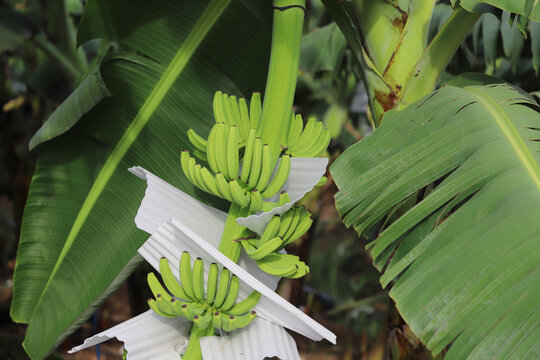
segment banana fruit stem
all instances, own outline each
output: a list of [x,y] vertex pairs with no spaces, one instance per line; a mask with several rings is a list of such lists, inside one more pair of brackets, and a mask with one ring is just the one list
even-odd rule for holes
[[224,230],[218,250],[235,262],[238,262],[241,252],[241,243],[235,240],[242,237],[242,234],[245,228],[237,224],[236,219],[239,217],[244,217],[249,216],[251,212],[249,207],[242,207],[235,203],[231,203],[226,221]]
[[211,323],[207,328],[201,328],[195,325],[194,324],[191,330],[190,337],[186,351],[182,357],[182,360],[198,360],[202,359],[202,355],[199,338],[206,336],[212,336],[214,333],[214,328]]
[[300,46],[305,10],[305,0],[273,0],[274,8],[273,29],[270,62],[261,116],[258,127],[257,132],[264,142],[270,146],[275,164],[281,152],[281,145],[285,143],[290,123],[298,70],[300,53]]

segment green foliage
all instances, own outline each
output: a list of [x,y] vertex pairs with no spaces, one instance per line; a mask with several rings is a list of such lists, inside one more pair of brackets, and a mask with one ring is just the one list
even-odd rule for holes
[[331,170],[340,191],[336,196],[336,205],[347,225],[353,225],[361,235],[389,220],[372,243],[368,245],[377,268],[384,272],[381,281],[384,287],[395,281],[390,292],[404,320],[436,356],[451,344],[446,359],[482,359],[488,357],[524,359],[539,351],[540,338],[537,308],[540,292],[534,284],[540,281],[538,248],[540,228],[537,216],[540,210],[540,161],[538,135],[540,117],[538,105],[520,90],[506,85],[490,85],[485,87],[469,86],[462,88],[447,86],[400,111],[386,113],[382,127],[369,137],[348,149],[334,164]]
[[[237,94],[261,89],[264,78],[258,68],[266,63],[269,35],[268,7],[247,2],[233,2],[213,28],[212,23],[196,24],[208,3],[176,3],[152,7],[155,11],[148,11],[147,1],[114,2],[95,0],[87,4],[78,36],[80,42],[100,38],[117,41],[123,49],[130,49],[133,53],[119,52],[109,55],[101,64],[99,71],[112,97],[103,100],[83,117],[79,116],[92,106],[92,100],[84,106],[76,105],[78,95],[72,95],[45,126],[56,131],[55,135],[72,126],[67,132],[40,145],[38,161],[25,212],[15,275],[15,290],[11,313],[14,320],[29,323],[25,346],[31,358],[40,358],[52,348],[56,341],[82,314],[89,316],[88,307],[97,305],[96,301],[108,288],[147,237],[136,229],[133,220],[144,190],[144,184],[125,170],[132,165],[144,166],[184,191],[219,206],[219,202],[196,191],[182,174],[179,165],[180,151],[189,144],[186,133],[192,127],[202,134],[207,134],[213,121],[210,102],[216,89],[224,89]],[[171,66],[181,70],[178,79],[171,71]],[[78,91],[84,92],[87,85],[83,83]],[[186,67],[177,67],[188,60]],[[175,54],[182,49],[180,57]]]

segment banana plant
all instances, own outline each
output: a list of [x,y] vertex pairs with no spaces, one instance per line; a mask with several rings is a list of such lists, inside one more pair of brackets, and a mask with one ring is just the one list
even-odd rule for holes
[[[540,211],[540,161],[538,144],[540,124],[539,104],[524,91],[499,79],[477,74],[462,75],[434,91],[438,80],[458,46],[484,12],[510,12],[502,17],[505,22],[512,21],[525,35],[530,21],[537,21],[535,4],[531,1],[453,1],[453,11],[412,67],[393,104],[382,111],[380,122],[374,117],[374,125],[380,125],[373,133],[348,149],[331,167],[332,176],[339,189],[336,198],[336,206],[345,224],[352,227],[369,242],[367,246],[376,268],[382,272],[381,285],[390,288],[389,293],[403,319],[434,356],[447,359],[533,359],[539,355],[540,343],[538,302],[540,294],[535,284],[540,281],[538,252],[534,250],[540,246],[540,229],[538,219]],[[359,15],[351,5],[328,1],[329,8],[344,31],[351,47],[369,44],[368,39],[387,36],[375,31],[376,26],[354,28],[350,26]],[[379,6],[397,6],[406,2],[381,1]],[[373,65],[359,62],[366,73],[372,71]],[[372,90],[371,109],[376,109]],[[366,74],[365,79],[368,90],[371,86]]]

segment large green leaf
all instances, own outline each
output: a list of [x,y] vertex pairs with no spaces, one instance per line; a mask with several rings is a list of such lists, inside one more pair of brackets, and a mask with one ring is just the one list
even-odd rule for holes
[[[387,223],[368,246],[378,269],[384,272],[381,281],[384,287],[392,283],[390,294],[403,317],[420,339],[437,355],[449,347],[445,359],[534,359],[540,356],[540,215],[540,108],[528,95],[508,85],[498,84],[486,86],[444,87],[403,110],[385,115],[383,125],[370,136],[351,147],[332,166],[331,171],[340,190],[336,196],[336,204],[346,224],[354,226],[358,232],[369,236],[369,228],[379,229],[382,222]],[[410,198],[417,205],[405,205]]]
[[136,229],[133,220],[144,192],[144,183],[128,173],[127,167],[141,165],[188,193],[218,207],[223,204],[195,189],[183,175],[179,166],[179,153],[189,146],[185,130],[193,127],[199,134],[207,134],[213,121],[212,104],[213,93],[217,90],[248,95],[253,91],[262,89],[268,62],[271,14],[271,4],[237,0],[230,4],[213,27],[209,26],[213,21],[197,22],[203,17],[212,20],[226,4],[228,0],[159,2],[91,0],[87,3],[79,34],[79,41],[101,38],[114,40],[134,53],[122,52],[111,54],[101,63],[100,72],[106,86],[113,96],[104,99],[79,120],[71,118],[81,113],[65,111],[60,120],[72,127],[61,135],[39,145],[38,162],[25,211],[15,273],[14,294],[11,311],[14,321],[29,322],[24,346],[32,359],[43,358],[61,336],[86,315],[103,293],[112,290],[110,286],[147,236]]

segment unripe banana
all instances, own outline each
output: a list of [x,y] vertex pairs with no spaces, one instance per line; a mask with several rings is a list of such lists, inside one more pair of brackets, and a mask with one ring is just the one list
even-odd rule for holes
[[261,138],[256,138],[255,141],[252,158],[251,167],[250,171],[248,184],[247,189],[252,190],[256,186],[259,179],[259,174],[260,176],[262,166],[263,144]]
[[328,180],[328,178],[326,176],[322,176],[318,183],[314,186],[317,187],[321,187],[325,185],[326,185],[326,184]]
[[228,126],[224,124],[216,124],[217,130],[215,137],[216,139],[216,155],[217,164],[219,171],[224,175],[226,179],[230,178],[228,173],[227,156],[228,132]]
[[214,328],[218,329],[222,328],[222,322],[223,316],[221,312],[217,311],[216,310],[213,314],[212,320],[213,326]]
[[203,167],[200,171],[202,179],[205,185],[211,194],[218,196],[220,196],[220,192],[218,190],[216,181],[215,177],[211,174],[207,168]]
[[261,297],[260,293],[256,291],[253,291],[250,295],[240,302],[236,303],[228,312],[229,314],[238,316],[246,313],[251,310],[251,309],[257,305]]
[[187,317],[188,315],[186,312],[187,304],[186,302],[180,301],[174,298],[172,298],[171,301],[171,306],[175,314],[177,314],[177,316]]
[[205,182],[202,177],[201,170],[201,165],[196,163],[193,167],[193,172],[195,180],[194,184],[202,190],[206,192],[211,193],[210,189],[207,187]]
[[197,257],[194,263],[193,268],[193,288],[195,297],[199,302],[204,301],[205,294],[204,293],[204,263],[201,257]]
[[287,144],[289,148],[293,147],[298,141],[300,136],[302,132],[303,125],[303,121],[301,115],[299,114],[295,116],[293,113],[293,118],[289,129],[288,138]]
[[200,328],[204,329],[208,327],[212,321],[213,316],[212,315],[212,310],[208,308],[203,314],[199,315],[195,315],[193,319],[194,324]]
[[270,221],[269,222],[259,240],[255,241],[255,246],[258,247],[262,246],[265,243],[278,235],[280,227],[281,217],[278,215],[274,215]]
[[171,315],[176,315],[171,305],[171,297],[166,294],[165,295],[161,294],[157,294],[156,298],[156,302],[158,307],[163,313]]
[[189,151],[185,150],[184,149],[181,153],[181,167],[183,172],[190,182],[194,182],[193,181],[190,177],[189,166],[189,160],[190,158]]
[[290,202],[290,198],[288,193],[284,191],[283,190],[280,194],[279,200],[278,202],[278,206],[281,206],[286,204]]
[[186,315],[185,317],[192,321],[195,316],[201,316],[205,311],[207,309],[206,306],[201,306],[200,304],[194,303],[187,303],[182,306],[184,310]]
[[243,126],[241,115],[239,107],[238,102],[235,96],[230,96],[229,99],[229,104],[232,111],[232,114],[235,120],[235,125],[239,127],[239,139],[245,139],[247,134]]
[[235,126],[230,126],[228,135],[227,144],[227,160],[228,172],[229,180],[237,179],[239,175],[239,157],[238,134],[238,128]]
[[292,220],[294,216],[295,209],[293,208],[287,212],[280,217],[280,225],[279,229],[278,234],[283,237],[285,241],[288,239],[285,235],[292,222]]
[[302,277],[308,274],[309,272],[309,266],[308,266],[303,262],[299,262],[297,265],[297,269],[296,273],[293,274],[286,277],[293,279],[297,279]]
[[257,248],[253,247],[247,242],[242,242],[242,244],[246,250],[247,255],[252,259],[256,261],[261,259],[267,256],[276,250],[282,245],[283,241],[282,237],[275,237],[266,242]]
[[291,274],[295,274],[297,270],[297,264],[299,261],[299,257],[288,254],[273,253],[256,262],[262,270],[271,275],[284,277]]
[[196,149],[202,152],[206,152],[208,143],[207,144],[207,140],[206,140],[197,134],[193,129],[189,129],[187,132],[188,138],[195,148]]
[[236,275],[232,275],[230,282],[229,287],[226,298],[221,306],[221,310],[225,312],[232,308],[238,295],[239,289],[239,279]]
[[217,288],[218,278],[218,267],[216,263],[212,263],[209,268],[207,285],[206,292],[206,303],[211,306],[214,300]]
[[164,289],[154,273],[148,273],[147,277],[147,281],[149,285],[152,292],[156,298],[157,300],[158,295],[164,295],[167,299],[167,301],[169,301],[171,297],[170,296],[165,289]]
[[237,329],[236,318],[234,315],[231,315],[223,314],[222,321],[222,329],[227,332],[229,332],[233,331]]
[[291,243],[298,239],[306,233],[310,228],[313,222],[313,221],[308,215],[300,220],[299,224],[296,227],[294,231],[289,237],[285,238],[286,239],[283,244],[283,248],[284,247],[290,243]]
[[194,300],[187,296],[182,287],[178,282],[174,276],[171,269],[167,259],[162,257],[159,264],[160,272],[165,285],[172,294],[178,298],[186,300]]
[[236,316],[236,322],[237,328],[242,328],[250,324],[256,316],[256,311],[250,311],[250,312],[244,315],[240,316]]
[[252,95],[250,103],[250,127],[257,130],[261,112],[261,100],[260,93],[256,92],[252,94]]
[[216,181],[217,188],[221,197],[231,202],[233,202],[229,184],[225,178],[222,173],[217,173],[215,177]]
[[270,177],[273,172],[273,165],[272,153],[269,145],[265,144],[262,151],[262,166],[261,171],[256,187],[259,191],[263,192],[266,188],[268,184]]
[[230,272],[227,268],[223,268],[220,276],[219,283],[215,297],[213,305],[214,308],[220,308],[224,301],[227,294],[227,292],[229,285],[229,280]]
[[222,101],[222,93],[221,91],[217,91],[214,96],[213,103],[213,107],[214,115],[216,123],[224,123],[226,122],[225,115],[223,112]]
[[208,144],[206,153],[207,153],[208,162],[213,172],[215,173],[219,172],[216,153],[217,149],[216,137],[217,135],[217,124],[212,127],[208,139]]
[[182,254],[180,262],[180,277],[183,289],[187,296],[191,299],[195,299],[193,288],[193,281],[191,267],[191,260],[189,252],[185,251]]
[[263,204],[263,199],[261,194],[257,189],[253,189],[255,190],[251,191],[250,210],[253,212],[257,212],[262,210]]
[[252,162],[253,158],[255,142],[256,138],[256,129],[250,129],[246,144],[245,151],[243,159],[241,176],[241,180],[243,183],[247,183],[249,178],[250,170],[252,166]]
[[174,314],[168,314],[170,313],[163,312],[154,299],[148,299],[147,304],[148,302],[149,307],[156,313],[161,316],[169,318],[174,318],[178,316]]
[[294,214],[293,212],[291,223],[287,230],[283,235],[284,240],[285,239],[289,239],[299,223],[302,216],[303,211],[305,211],[305,208],[299,207],[295,207],[294,210]]
[[327,148],[329,143],[331,139],[331,135],[329,129],[322,129],[322,122],[317,122],[316,126],[312,132],[312,140],[301,147],[295,148],[294,156],[301,157],[317,157]]
[[223,111],[225,115],[226,119],[226,123],[230,126],[235,125],[237,125],[236,119],[232,110],[231,103],[231,98],[236,98],[232,96],[230,98],[228,94],[223,94],[222,97],[222,103]]
[[230,191],[232,196],[233,201],[242,207],[246,207],[249,206],[250,201],[250,197],[244,193],[244,191],[240,186],[236,180],[230,180],[229,184]]
[[196,149],[193,151],[193,155],[199,159],[203,161],[208,162],[208,158],[207,154]]
[[247,139],[251,128],[250,125],[249,113],[246,101],[244,98],[240,98],[238,101],[240,115],[240,119],[241,119],[239,123],[240,132],[243,140]]
[[287,180],[288,176],[289,176],[291,164],[291,160],[289,155],[282,155],[275,174],[273,178],[270,182],[266,188],[262,193],[262,198],[269,198],[276,194],[283,186]]
[[192,183],[193,184],[199,187],[199,185],[197,182],[197,178],[195,177],[195,173],[194,168],[196,164],[196,160],[192,157],[190,157],[188,161],[188,177],[189,179]]

